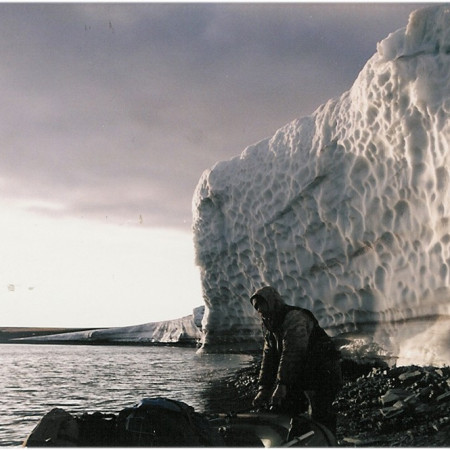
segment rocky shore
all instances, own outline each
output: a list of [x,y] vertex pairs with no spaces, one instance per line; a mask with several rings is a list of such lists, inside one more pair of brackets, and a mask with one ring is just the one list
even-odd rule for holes
[[335,403],[338,414],[338,441],[346,446],[397,447],[448,447],[450,442],[450,367],[441,368],[408,366],[388,369],[377,368],[367,374],[345,384]]
[[[408,366],[395,368],[360,366],[345,361],[343,365],[345,383],[335,402],[335,407],[338,414],[338,424],[337,437],[339,445],[347,447],[448,447],[450,443],[450,367],[428,367]],[[251,401],[256,392],[256,381],[259,364],[256,360],[251,367],[240,371],[237,375],[228,379],[224,385],[212,384],[208,409],[212,411],[221,411],[228,409],[237,412],[251,409]]]

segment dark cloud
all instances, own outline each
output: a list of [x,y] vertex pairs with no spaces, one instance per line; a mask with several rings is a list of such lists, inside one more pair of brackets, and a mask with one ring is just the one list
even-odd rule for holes
[[376,52],[376,43],[397,29],[406,25],[409,13],[423,4],[251,4],[170,4],[51,4],[0,4],[0,50],[2,57],[0,76],[2,156],[1,178],[7,181],[4,195],[11,198],[43,200],[65,205],[58,213],[95,218],[111,218],[119,223],[132,222],[142,215],[146,226],[171,226],[189,229],[191,217],[191,198],[201,173],[218,161],[238,155],[245,147],[274,133],[277,128],[294,119],[311,113],[325,101],[349,89],[364,64]]

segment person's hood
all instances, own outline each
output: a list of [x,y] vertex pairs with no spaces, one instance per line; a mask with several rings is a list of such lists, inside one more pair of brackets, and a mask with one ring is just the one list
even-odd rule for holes
[[256,297],[259,297],[265,300],[268,305],[270,313],[276,312],[281,310],[284,308],[285,304],[281,296],[276,289],[270,286],[264,286],[256,291],[251,297],[250,301]]

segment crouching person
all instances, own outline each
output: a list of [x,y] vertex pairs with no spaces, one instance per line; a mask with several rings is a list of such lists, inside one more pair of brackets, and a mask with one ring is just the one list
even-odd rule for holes
[[302,308],[286,305],[278,292],[270,286],[265,286],[254,293],[250,299],[254,307],[259,314],[266,330],[261,368],[258,382],[259,386],[258,392],[253,402],[254,406],[262,406],[269,403],[292,416],[290,438],[297,436],[300,430],[296,429],[300,421],[295,418],[305,411],[305,390],[308,394],[312,419],[326,426],[332,433],[336,435],[336,417],[332,404],[342,384],[339,353],[328,335],[319,325],[317,320],[310,311]]

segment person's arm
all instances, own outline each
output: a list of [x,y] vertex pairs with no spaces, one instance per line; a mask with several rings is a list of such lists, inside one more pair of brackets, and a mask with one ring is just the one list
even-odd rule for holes
[[282,352],[278,368],[277,379],[277,384],[288,386],[294,384],[298,379],[304,366],[306,358],[309,339],[314,324],[306,314],[298,310],[293,310],[288,313],[283,324]]
[[271,344],[267,335],[264,342],[263,356],[258,381],[258,391],[253,403],[254,406],[263,406],[268,403],[271,398],[276,377],[278,365],[278,358],[275,350]]
[[269,336],[266,336],[264,342],[263,354],[259,376],[258,382],[259,386],[264,386],[268,388],[268,389],[272,389],[275,382],[278,366],[278,356],[276,350],[270,340]]

